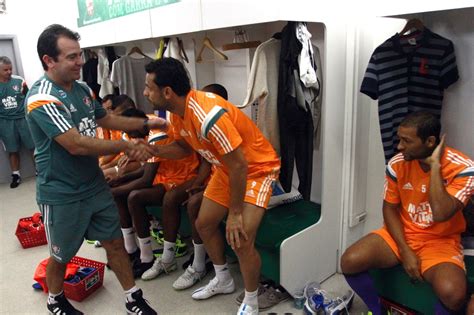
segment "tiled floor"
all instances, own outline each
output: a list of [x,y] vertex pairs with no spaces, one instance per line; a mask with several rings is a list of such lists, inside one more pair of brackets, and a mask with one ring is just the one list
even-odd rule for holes
[[[46,294],[32,290],[34,271],[38,263],[48,256],[46,245],[23,250],[14,234],[18,218],[28,216],[37,211],[35,199],[35,188],[34,177],[26,180],[16,189],[10,189],[8,184],[0,184],[0,314],[47,314],[46,305]],[[189,289],[181,292],[175,291],[171,286],[182,270],[176,271],[169,275],[161,276],[157,279],[146,282],[138,279],[137,285],[143,288],[146,297],[161,314],[236,314],[238,307],[234,300],[243,289],[242,279],[239,273],[237,263],[231,265],[237,289],[233,294],[217,296],[205,301],[194,301],[190,296],[193,289]],[[75,306],[86,314],[125,314],[124,298],[119,284],[112,271],[106,270],[105,274],[104,287],[80,303],[72,302]],[[323,283],[322,287],[329,292],[337,295],[345,292],[348,288],[342,275],[336,274]],[[84,257],[104,262],[106,261],[105,253],[103,249],[84,243],[78,255]],[[301,310],[294,308],[293,301],[288,300],[260,314],[303,314]],[[350,313],[355,314],[367,313],[367,307],[356,297]],[[208,275],[204,280],[205,284],[212,277]],[[184,261],[188,257],[182,257],[179,262]]]

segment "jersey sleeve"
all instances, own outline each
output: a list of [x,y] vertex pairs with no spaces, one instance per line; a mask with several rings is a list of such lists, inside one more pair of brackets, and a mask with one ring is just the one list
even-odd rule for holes
[[225,109],[217,105],[216,104],[206,116],[201,126],[201,137],[211,142],[221,156],[233,151],[242,143],[242,139],[230,118]]
[[375,100],[379,98],[379,82],[378,69],[377,65],[376,50],[371,57],[364,76],[361,86],[360,92],[365,94]]
[[[151,130],[149,136],[147,140],[149,144],[153,146],[157,146],[169,144],[171,140],[168,134],[165,132],[158,130]],[[163,158],[155,156],[147,160],[148,163],[154,163],[159,162],[163,160]]]
[[460,201],[465,205],[466,205],[469,199],[474,193],[474,165],[466,168],[455,176],[453,180],[446,187],[446,191]]
[[398,183],[397,174],[395,170],[390,163],[386,166],[386,170],[384,186],[384,201],[394,204],[399,204],[401,201],[398,187]]
[[75,126],[71,118],[70,113],[63,103],[53,96],[44,94],[44,95],[39,94],[28,98],[27,110],[28,114],[38,125],[49,138],[53,138],[68,131]]
[[458,70],[456,60],[453,43],[449,41],[449,44],[443,56],[442,62],[441,75],[441,84],[444,89],[448,88],[452,84],[456,82],[459,78]]

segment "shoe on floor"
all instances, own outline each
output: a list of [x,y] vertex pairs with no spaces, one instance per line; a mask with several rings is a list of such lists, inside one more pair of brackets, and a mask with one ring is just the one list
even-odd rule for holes
[[206,274],[206,268],[205,270],[201,272],[197,272],[190,264],[186,270],[173,284],[173,288],[177,290],[183,290],[188,288],[192,286],[202,279]]
[[75,309],[73,305],[68,301],[63,292],[58,296],[54,298],[56,302],[57,303],[51,304],[47,303],[47,307],[49,311],[53,314],[57,314],[76,315],[83,315],[83,313],[76,309]]
[[150,280],[155,278],[161,274],[164,273],[168,274],[173,271],[177,269],[177,264],[176,260],[172,260],[174,261],[170,263],[164,263],[161,258],[155,260],[154,264],[146,271],[142,274],[141,278],[144,280]]
[[248,304],[242,303],[239,308],[237,315],[258,315],[259,311],[259,310],[258,306],[253,306]]
[[142,278],[140,277],[144,274],[143,273],[150,269],[153,265],[154,264],[154,260],[150,262],[146,262],[144,263],[139,260],[140,261],[136,261],[132,267],[133,269],[133,274],[135,279],[138,278]]
[[21,181],[21,177],[20,176],[16,174],[13,174],[11,175],[12,179],[10,186],[11,189],[16,188],[20,185]]
[[214,277],[207,285],[198,289],[193,292],[192,297],[193,299],[200,300],[207,299],[215,295],[220,294],[227,294],[235,292],[235,287],[233,279],[230,279],[229,283],[225,284],[219,283],[218,277]]
[[127,313],[130,314],[151,315],[157,315],[157,313],[149,304],[147,300],[143,298],[143,292],[140,288],[139,290],[131,294],[133,301],[127,301],[126,304]]

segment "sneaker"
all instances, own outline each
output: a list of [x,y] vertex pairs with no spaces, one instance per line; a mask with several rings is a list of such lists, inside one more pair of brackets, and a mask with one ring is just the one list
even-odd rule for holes
[[12,174],[11,177],[12,175],[12,182],[11,180],[10,188],[16,188],[20,185],[21,181],[21,177],[20,176],[16,174]]
[[164,242],[164,234],[163,229],[153,228],[151,228],[150,231],[150,236],[155,239],[158,244],[162,245]]
[[333,315],[345,313],[349,314],[349,311],[352,305],[352,304],[354,297],[354,291],[350,290],[349,290],[341,297],[337,297],[332,304],[327,307],[327,314],[329,314]]
[[56,302],[57,303],[51,304],[47,303],[47,307],[49,311],[53,314],[77,315],[82,315],[83,313],[73,307],[73,305],[68,301],[63,292],[58,296],[54,298]]
[[139,248],[137,248],[137,250],[135,252],[131,253],[128,254],[130,262],[131,262],[132,268],[133,268],[137,265],[141,263],[140,256],[141,253]]
[[233,279],[230,279],[229,283],[224,285],[220,284],[218,278],[214,277],[207,285],[198,289],[193,292],[192,297],[193,299],[200,300],[207,299],[217,294],[226,294],[233,293],[235,289],[235,287]]
[[[185,270],[190,266],[192,266],[194,259],[194,253],[192,253],[189,257],[187,261],[185,261],[182,265],[182,269]],[[206,271],[209,272],[210,272],[215,269],[214,268],[213,264],[206,252],[205,260],[206,262]],[[241,302],[237,303],[240,304]]]
[[[177,240],[175,248],[175,257],[178,258],[184,256],[188,253],[187,248],[187,244]],[[160,249],[156,249],[153,251],[153,255],[158,258],[160,258],[163,254],[163,248],[158,248]]]
[[338,297],[332,300],[327,293],[323,290],[319,290],[312,296],[306,300],[304,307],[304,313],[309,315],[314,314],[318,314],[322,313],[330,315],[338,315],[342,314],[346,312],[349,314],[349,309],[351,308],[354,297],[354,293],[352,290],[348,290],[346,294],[341,297]]
[[192,266],[188,266],[188,267],[184,273],[173,283],[173,288],[177,290],[183,290],[188,288],[192,286],[202,279],[207,273],[206,268],[204,271],[200,272],[196,271]]
[[95,241],[94,243],[94,247],[98,248],[102,247],[102,245],[100,241]]
[[130,314],[152,315],[157,315],[156,311],[152,309],[147,300],[143,298],[143,291],[140,289],[135,292],[131,294],[131,295],[134,300],[135,301],[127,301],[126,304],[127,313]]
[[132,266],[134,278],[141,278],[142,274],[151,268],[153,266],[154,262],[154,261],[143,263],[140,261],[136,262],[135,262],[133,266]]
[[173,271],[177,269],[177,263],[175,260],[171,263],[165,263],[160,259],[156,259],[151,267],[147,270],[141,276],[142,280],[150,280],[155,278],[161,274],[164,273],[168,274]]
[[259,313],[259,307],[257,306],[253,306],[248,304],[242,303],[239,308],[237,315],[258,315]]
[[[259,286],[258,293],[258,307],[261,312],[267,310],[283,301],[287,300],[290,296],[286,290],[279,286],[277,287],[263,284]],[[239,295],[236,299],[237,304],[241,304],[245,296],[245,291]]]

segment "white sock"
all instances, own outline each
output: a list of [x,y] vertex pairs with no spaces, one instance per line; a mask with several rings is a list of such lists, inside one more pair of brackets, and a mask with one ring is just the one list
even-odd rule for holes
[[135,301],[132,296],[132,294],[141,289],[137,288],[139,287],[133,286],[132,288],[126,291],[124,291],[125,295],[126,302],[133,302]]
[[138,238],[140,250],[140,259],[142,263],[148,263],[152,261],[154,256],[153,257],[153,253],[151,243],[151,237],[148,237],[144,238]]
[[258,288],[257,290],[250,292],[246,290],[245,291],[245,296],[242,303],[254,306],[258,306]]
[[195,271],[201,272],[205,270],[205,261],[206,251],[204,247],[204,244],[196,244],[193,240],[194,250],[194,257],[193,261],[192,266]]
[[232,279],[227,263],[223,264],[225,265],[215,265],[214,263],[214,267],[216,276],[221,283],[226,283]]
[[170,263],[174,261],[175,257],[175,249],[176,243],[172,242],[169,242],[165,240],[164,243],[163,253],[162,258],[162,262],[166,263]]
[[138,249],[135,237],[135,233],[133,229],[134,228],[121,228],[122,233],[123,235],[125,248],[127,252],[127,253],[131,254],[133,253]]
[[48,299],[47,303],[50,304],[56,304],[57,302],[55,298],[60,295],[63,294],[63,291],[59,292],[61,293],[54,294],[50,292],[48,294]]
[[12,174],[16,174],[16,175],[20,176],[20,171],[18,170],[14,171],[12,171]]

